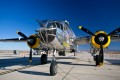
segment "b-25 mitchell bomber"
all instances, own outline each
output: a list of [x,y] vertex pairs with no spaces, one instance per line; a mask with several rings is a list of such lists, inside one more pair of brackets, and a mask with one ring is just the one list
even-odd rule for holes
[[[96,66],[102,65],[103,63],[104,58],[103,49],[109,46],[111,39],[114,40],[120,40],[120,36],[114,37],[112,36],[114,35],[119,32],[120,32],[120,28],[116,29],[110,33],[108,35],[106,32],[102,31],[97,31],[95,34],[90,31],[87,29],[81,26],[79,28],[85,32],[93,36],[77,37],[76,37],[74,33],[70,27],[69,24],[69,22],[65,20],[66,21],[49,20],[45,20],[41,21],[37,20],[37,21],[41,27],[37,30],[36,29],[36,33],[29,36],[29,37],[27,36],[23,33],[19,31],[17,31],[17,34],[21,36],[23,38],[18,38],[4,39],[0,39],[0,42],[26,42],[27,44],[30,48],[29,60],[31,63],[32,59],[32,49],[37,50],[41,50],[46,52],[46,54],[41,54],[41,64],[45,64],[47,63],[48,51],[51,50],[53,51],[53,56],[51,61],[50,70],[50,74],[53,76],[57,74],[58,68],[55,56],[55,53],[58,52],[60,56],[61,55],[65,56],[65,51],[69,51],[74,52],[77,50],[77,45],[90,43],[90,44],[95,55],[93,55],[94,59],[96,62]],[[98,52],[100,53],[97,53]]]

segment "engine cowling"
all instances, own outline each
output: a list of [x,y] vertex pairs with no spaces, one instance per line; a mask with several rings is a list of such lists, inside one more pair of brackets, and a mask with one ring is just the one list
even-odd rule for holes
[[38,36],[34,34],[32,36],[31,34],[28,38],[27,43],[29,47],[35,49],[40,47],[40,42],[41,42],[40,38],[36,37]]
[[110,36],[108,36],[106,32],[102,31],[98,31],[94,34],[96,35],[91,37],[91,42],[92,46],[96,48],[100,48],[101,42],[102,41],[103,48],[104,48],[108,47],[111,41]]

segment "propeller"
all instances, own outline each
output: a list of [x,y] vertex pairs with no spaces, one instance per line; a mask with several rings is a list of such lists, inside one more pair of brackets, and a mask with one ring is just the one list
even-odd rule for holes
[[79,26],[79,30],[80,29],[85,32],[91,35],[94,35],[95,37],[94,33],[93,33],[89,30],[81,26]]
[[[96,36],[96,35],[89,30],[81,26],[79,26],[79,30],[80,29],[85,32],[91,35]],[[109,33],[107,36],[110,36],[120,32],[120,27],[116,29]]]
[[[21,36],[25,39],[30,42],[30,39],[23,33],[19,31],[17,31],[17,34]],[[32,48],[30,48],[29,58],[29,62],[32,62]]]
[[113,35],[119,32],[120,32],[120,27],[116,29],[109,33],[108,35]]
[[101,64],[99,65],[102,65],[103,61],[104,54],[103,53],[103,48],[102,44],[103,46],[102,42],[101,40],[101,42],[99,54],[99,56],[101,56],[100,60]]
[[32,62],[32,48],[30,48],[29,60],[29,62]]
[[100,53],[103,53],[103,47],[101,42],[100,49]]
[[28,38],[26,35],[19,31],[17,31],[17,34],[21,36],[27,40]]
[[[102,35],[98,37],[98,39],[100,43],[99,46],[100,44],[100,54],[98,54],[103,56],[103,47],[105,39],[106,38]],[[93,36],[97,37],[97,35],[96,35],[89,30],[81,26],[79,26],[79,30],[80,29],[85,32]],[[115,34],[119,32],[120,32],[120,27],[116,29],[109,33],[107,36],[110,36]]]

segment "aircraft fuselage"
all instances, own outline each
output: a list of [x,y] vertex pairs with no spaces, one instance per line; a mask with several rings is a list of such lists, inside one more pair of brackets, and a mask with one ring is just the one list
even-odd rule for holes
[[43,26],[37,30],[37,34],[41,40],[41,45],[43,45],[42,49],[43,48],[46,46],[50,49],[53,49],[53,47],[56,47],[56,49],[61,50],[66,50],[70,49],[75,48],[73,44],[73,40],[71,39],[75,38],[75,35],[69,26],[69,23],[65,21],[47,21],[43,24],[45,25]]

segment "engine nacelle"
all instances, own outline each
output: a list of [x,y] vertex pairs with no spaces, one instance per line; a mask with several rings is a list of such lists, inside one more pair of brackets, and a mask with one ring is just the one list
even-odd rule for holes
[[31,48],[36,49],[40,47],[40,42],[41,42],[40,38],[36,37],[38,36],[34,34],[32,35],[30,35],[27,41],[28,46]]
[[102,31],[98,31],[94,34],[96,35],[91,37],[91,42],[92,46],[96,48],[100,48],[101,43],[101,39],[102,41],[103,48],[104,48],[108,47],[111,41],[110,36],[108,36],[106,32]]

